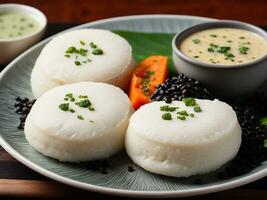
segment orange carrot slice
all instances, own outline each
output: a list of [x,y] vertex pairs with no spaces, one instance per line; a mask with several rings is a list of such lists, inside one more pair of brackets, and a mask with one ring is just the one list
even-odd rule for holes
[[145,104],[150,102],[150,99],[155,90],[158,85],[164,82],[168,75],[168,58],[165,56],[154,55],[156,56],[151,56],[145,59],[141,62],[133,73],[130,87],[129,94],[130,100],[134,109],[136,110],[141,106]]

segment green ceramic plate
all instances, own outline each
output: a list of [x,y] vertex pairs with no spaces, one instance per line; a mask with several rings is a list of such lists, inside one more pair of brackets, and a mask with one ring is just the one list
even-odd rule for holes
[[[182,178],[170,178],[149,173],[134,165],[126,155],[124,151],[111,158],[111,167],[106,175],[90,171],[86,166],[81,164],[77,165],[59,162],[44,156],[37,152],[29,145],[25,139],[23,131],[17,130],[18,117],[13,110],[14,98],[17,96],[25,96],[32,97],[30,82],[30,76],[32,68],[37,57],[43,47],[51,38],[49,38],[30,49],[21,55],[5,68],[1,74],[0,81],[0,128],[1,132],[0,143],[4,149],[21,162],[32,169],[50,178],[63,183],[87,190],[109,194],[136,197],[151,197],[156,198],[189,196],[203,194],[227,189],[239,186],[254,181],[267,175],[267,162],[263,163],[248,174],[230,179],[224,180],[217,179],[216,172],[202,176],[203,184],[197,185],[194,180],[198,177]],[[99,28],[113,30],[120,30],[155,33],[175,33],[185,28],[194,24],[210,20],[206,18],[186,16],[168,15],[145,15],[141,16],[133,16],[114,18],[85,24],[74,28]],[[134,166],[135,172],[129,173],[126,168],[130,165]]]

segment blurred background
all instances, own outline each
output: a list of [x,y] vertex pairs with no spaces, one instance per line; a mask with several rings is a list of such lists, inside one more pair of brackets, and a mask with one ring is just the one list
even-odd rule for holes
[[45,13],[48,19],[49,23],[82,23],[110,17],[141,14],[155,14],[159,13],[187,15],[193,15],[224,19],[230,19],[239,20],[263,26],[263,25],[267,25],[267,0],[5,0],[7,1],[0,0],[0,3],[20,3],[30,5],[36,7]]

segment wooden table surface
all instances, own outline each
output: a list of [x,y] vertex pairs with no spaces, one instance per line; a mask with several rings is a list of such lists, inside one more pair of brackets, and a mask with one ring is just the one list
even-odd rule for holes
[[[53,34],[70,27],[78,24],[104,18],[127,15],[138,14],[153,14],[157,13],[197,15],[225,19],[232,19],[246,21],[267,28],[267,0],[256,0],[252,1],[246,0],[187,0],[102,0],[93,1],[73,0],[45,0],[1,1],[0,3],[22,3],[34,6],[43,11],[48,17],[49,24],[46,36]],[[114,199],[119,199],[116,197],[108,196],[80,190],[66,186],[48,179],[34,172],[17,161],[13,158],[5,151],[0,146],[0,200],[4,197],[17,197],[57,199],[61,198],[74,199],[79,195],[79,199],[101,199],[105,198]],[[186,198],[190,200],[219,200],[232,199],[241,200],[256,199],[263,200],[267,199],[267,178],[258,181],[239,188],[217,193],[202,196]]]

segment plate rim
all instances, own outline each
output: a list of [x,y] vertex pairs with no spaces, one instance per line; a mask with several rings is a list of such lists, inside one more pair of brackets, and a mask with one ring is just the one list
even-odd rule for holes
[[[182,197],[200,195],[204,194],[217,192],[241,186],[257,180],[267,176],[267,167],[261,170],[250,175],[234,180],[230,182],[218,184],[211,186],[207,186],[199,188],[188,189],[184,189],[180,191],[148,191],[134,190],[120,189],[112,188],[85,183],[61,176],[42,167],[34,163],[15,150],[0,134],[0,145],[17,160],[26,166],[35,171],[51,179],[64,184],[89,191],[112,195],[128,197],[149,198],[161,198],[178,197]],[[83,28],[85,26],[91,26],[103,23],[126,20],[142,19],[146,18],[165,18],[182,19],[209,20],[214,20],[214,19],[205,17],[186,15],[153,14],[151,15],[133,15],[117,17],[103,19],[87,23],[82,24],[60,32],[45,39],[33,46],[29,49],[24,52],[16,58],[4,68],[0,74],[0,85],[3,81],[3,79],[6,74],[12,67],[15,63],[27,54],[35,50],[38,46],[42,45],[57,35],[67,31],[79,28]]]

